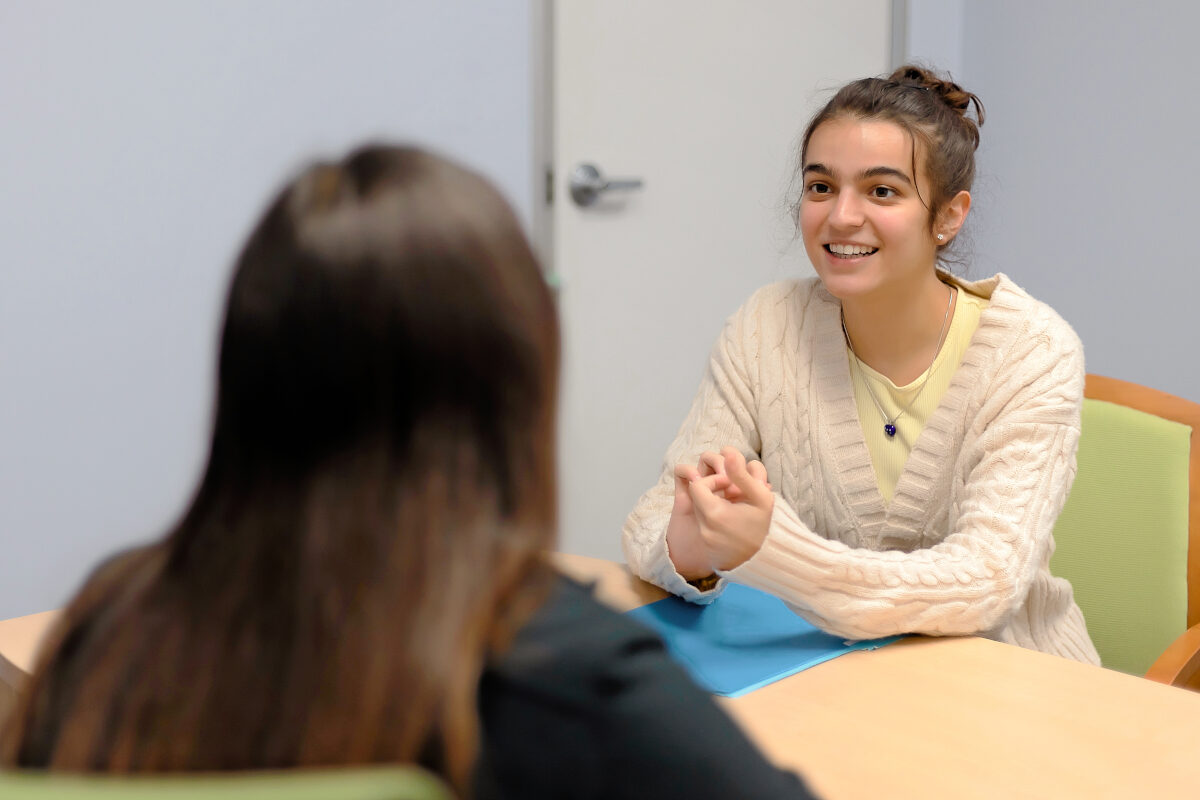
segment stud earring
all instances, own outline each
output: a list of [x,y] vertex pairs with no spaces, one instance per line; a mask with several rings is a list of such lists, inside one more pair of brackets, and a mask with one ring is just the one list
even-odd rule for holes
[[938,241],[944,241],[945,237],[944,234],[939,233],[936,237]]

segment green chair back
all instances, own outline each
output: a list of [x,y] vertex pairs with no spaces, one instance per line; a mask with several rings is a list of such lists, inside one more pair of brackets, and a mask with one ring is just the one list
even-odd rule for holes
[[284,771],[215,773],[141,776],[119,776],[46,772],[26,770],[0,771],[0,798],[7,800],[224,800],[452,800],[452,795],[439,778],[420,768],[409,765],[338,769],[301,769]]
[[1170,643],[1187,628],[1188,583],[1189,467],[1191,427],[1107,401],[1084,399],[1076,481],[1054,530],[1056,550],[1051,561],[1051,573],[1069,580],[1105,667],[1141,676]]

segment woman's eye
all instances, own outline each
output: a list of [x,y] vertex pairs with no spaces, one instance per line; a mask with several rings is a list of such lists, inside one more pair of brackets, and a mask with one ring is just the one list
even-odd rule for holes
[[814,182],[809,185],[808,191],[813,194],[827,194],[832,191],[830,185],[820,182]]
[[878,186],[871,190],[872,197],[879,199],[890,199],[897,196],[897,192],[892,188],[885,186]]

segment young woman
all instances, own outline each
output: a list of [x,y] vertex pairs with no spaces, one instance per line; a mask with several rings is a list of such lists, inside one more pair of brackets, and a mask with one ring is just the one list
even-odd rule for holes
[[1052,309],[1030,297],[1003,274],[971,283],[937,268],[968,217],[983,108],[977,97],[921,68],[905,66],[886,78],[861,79],[843,87],[811,121],[801,141],[798,225],[818,279],[786,281],[760,289],[725,325],[690,413],[668,451],[662,480],[642,497],[624,526],[624,552],[636,574],[692,601],[710,602],[730,579],[777,594],[813,624],[843,637],[861,639],[904,633],[982,636],[1091,663],[1099,662],[1068,582],[1051,575],[1052,529],[1073,480],[1084,376],[1082,347],[1075,333]]
[[543,557],[555,538],[555,431],[559,338],[554,302],[516,219],[497,191],[473,173],[420,150],[376,146],[307,170],[274,200],[240,255],[228,300],[220,354],[215,425],[208,465],[189,510],[165,539],[102,564],[69,605],[0,748],[3,764],[123,772],[209,771],[418,761],[446,777],[463,797],[576,797],[809,797],[796,777],[771,767],[724,714],[667,659],[659,640],[551,571]]

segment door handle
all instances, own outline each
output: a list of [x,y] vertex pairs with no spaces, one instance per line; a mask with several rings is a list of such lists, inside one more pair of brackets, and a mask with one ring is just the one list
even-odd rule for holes
[[607,179],[597,167],[589,163],[581,163],[575,167],[569,178],[569,187],[572,198],[579,207],[592,206],[604,192],[617,190],[626,191],[640,189],[643,185],[643,180],[634,178]]

